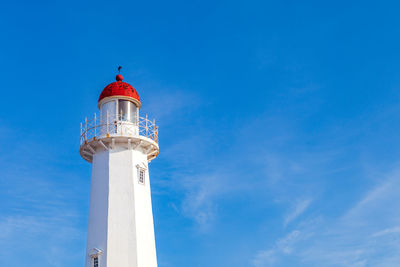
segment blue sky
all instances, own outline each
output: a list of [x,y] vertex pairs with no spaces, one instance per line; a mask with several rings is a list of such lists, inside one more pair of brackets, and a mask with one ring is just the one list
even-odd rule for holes
[[0,113],[0,267],[82,266],[84,264],[91,166],[79,156],[79,123],[97,110],[97,98],[104,87],[114,79],[118,65],[122,65],[124,78],[138,90],[142,100],[142,112],[157,120],[160,128],[160,154],[150,167],[158,261],[160,267],[190,267],[339,266],[397,266],[400,261],[400,89],[400,37],[399,4],[394,1],[184,1],[4,1],[0,10],[0,76],[2,83]]

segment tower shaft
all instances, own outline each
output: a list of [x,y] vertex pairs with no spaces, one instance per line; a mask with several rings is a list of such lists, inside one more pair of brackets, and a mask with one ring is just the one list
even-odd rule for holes
[[139,146],[136,150],[118,146],[111,149],[100,151],[93,155],[88,237],[87,242],[87,252],[86,267],[95,267],[94,258],[98,260],[98,266],[105,267],[156,267],[157,263],[151,200],[150,183],[148,168],[148,156]]

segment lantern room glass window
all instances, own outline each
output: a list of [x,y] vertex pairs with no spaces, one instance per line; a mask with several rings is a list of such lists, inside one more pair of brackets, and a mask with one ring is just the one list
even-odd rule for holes
[[108,113],[108,118],[110,122],[115,119],[116,105],[116,101],[110,101],[108,102],[103,104],[101,108],[101,118],[103,122],[106,122],[107,120],[107,115]]
[[120,120],[125,121],[135,122],[137,112],[137,108],[135,104],[130,101],[126,100],[118,100],[118,113],[120,117]]

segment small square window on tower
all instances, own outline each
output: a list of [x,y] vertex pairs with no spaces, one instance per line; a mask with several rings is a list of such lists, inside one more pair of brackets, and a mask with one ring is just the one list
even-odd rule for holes
[[137,180],[139,184],[144,185],[145,185],[146,181],[146,177],[147,165],[145,163],[141,163],[136,165],[137,169]]
[[139,184],[143,184],[144,186],[145,182],[145,169],[141,168],[139,168],[138,179]]

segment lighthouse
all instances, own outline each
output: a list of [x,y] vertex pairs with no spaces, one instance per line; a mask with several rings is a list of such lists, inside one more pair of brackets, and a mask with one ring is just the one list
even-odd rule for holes
[[141,103],[138,93],[133,86],[123,81],[122,75],[118,74],[115,81],[105,87],[98,100],[99,113],[81,123],[80,150],[80,155],[92,165],[89,217],[86,254],[86,267],[156,267],[157,263],[151,197],[149,169],[148,163],[159,155],[158,136],[158,127],[154,120],[150,120],[147,116],[140,116],[139,112]]

